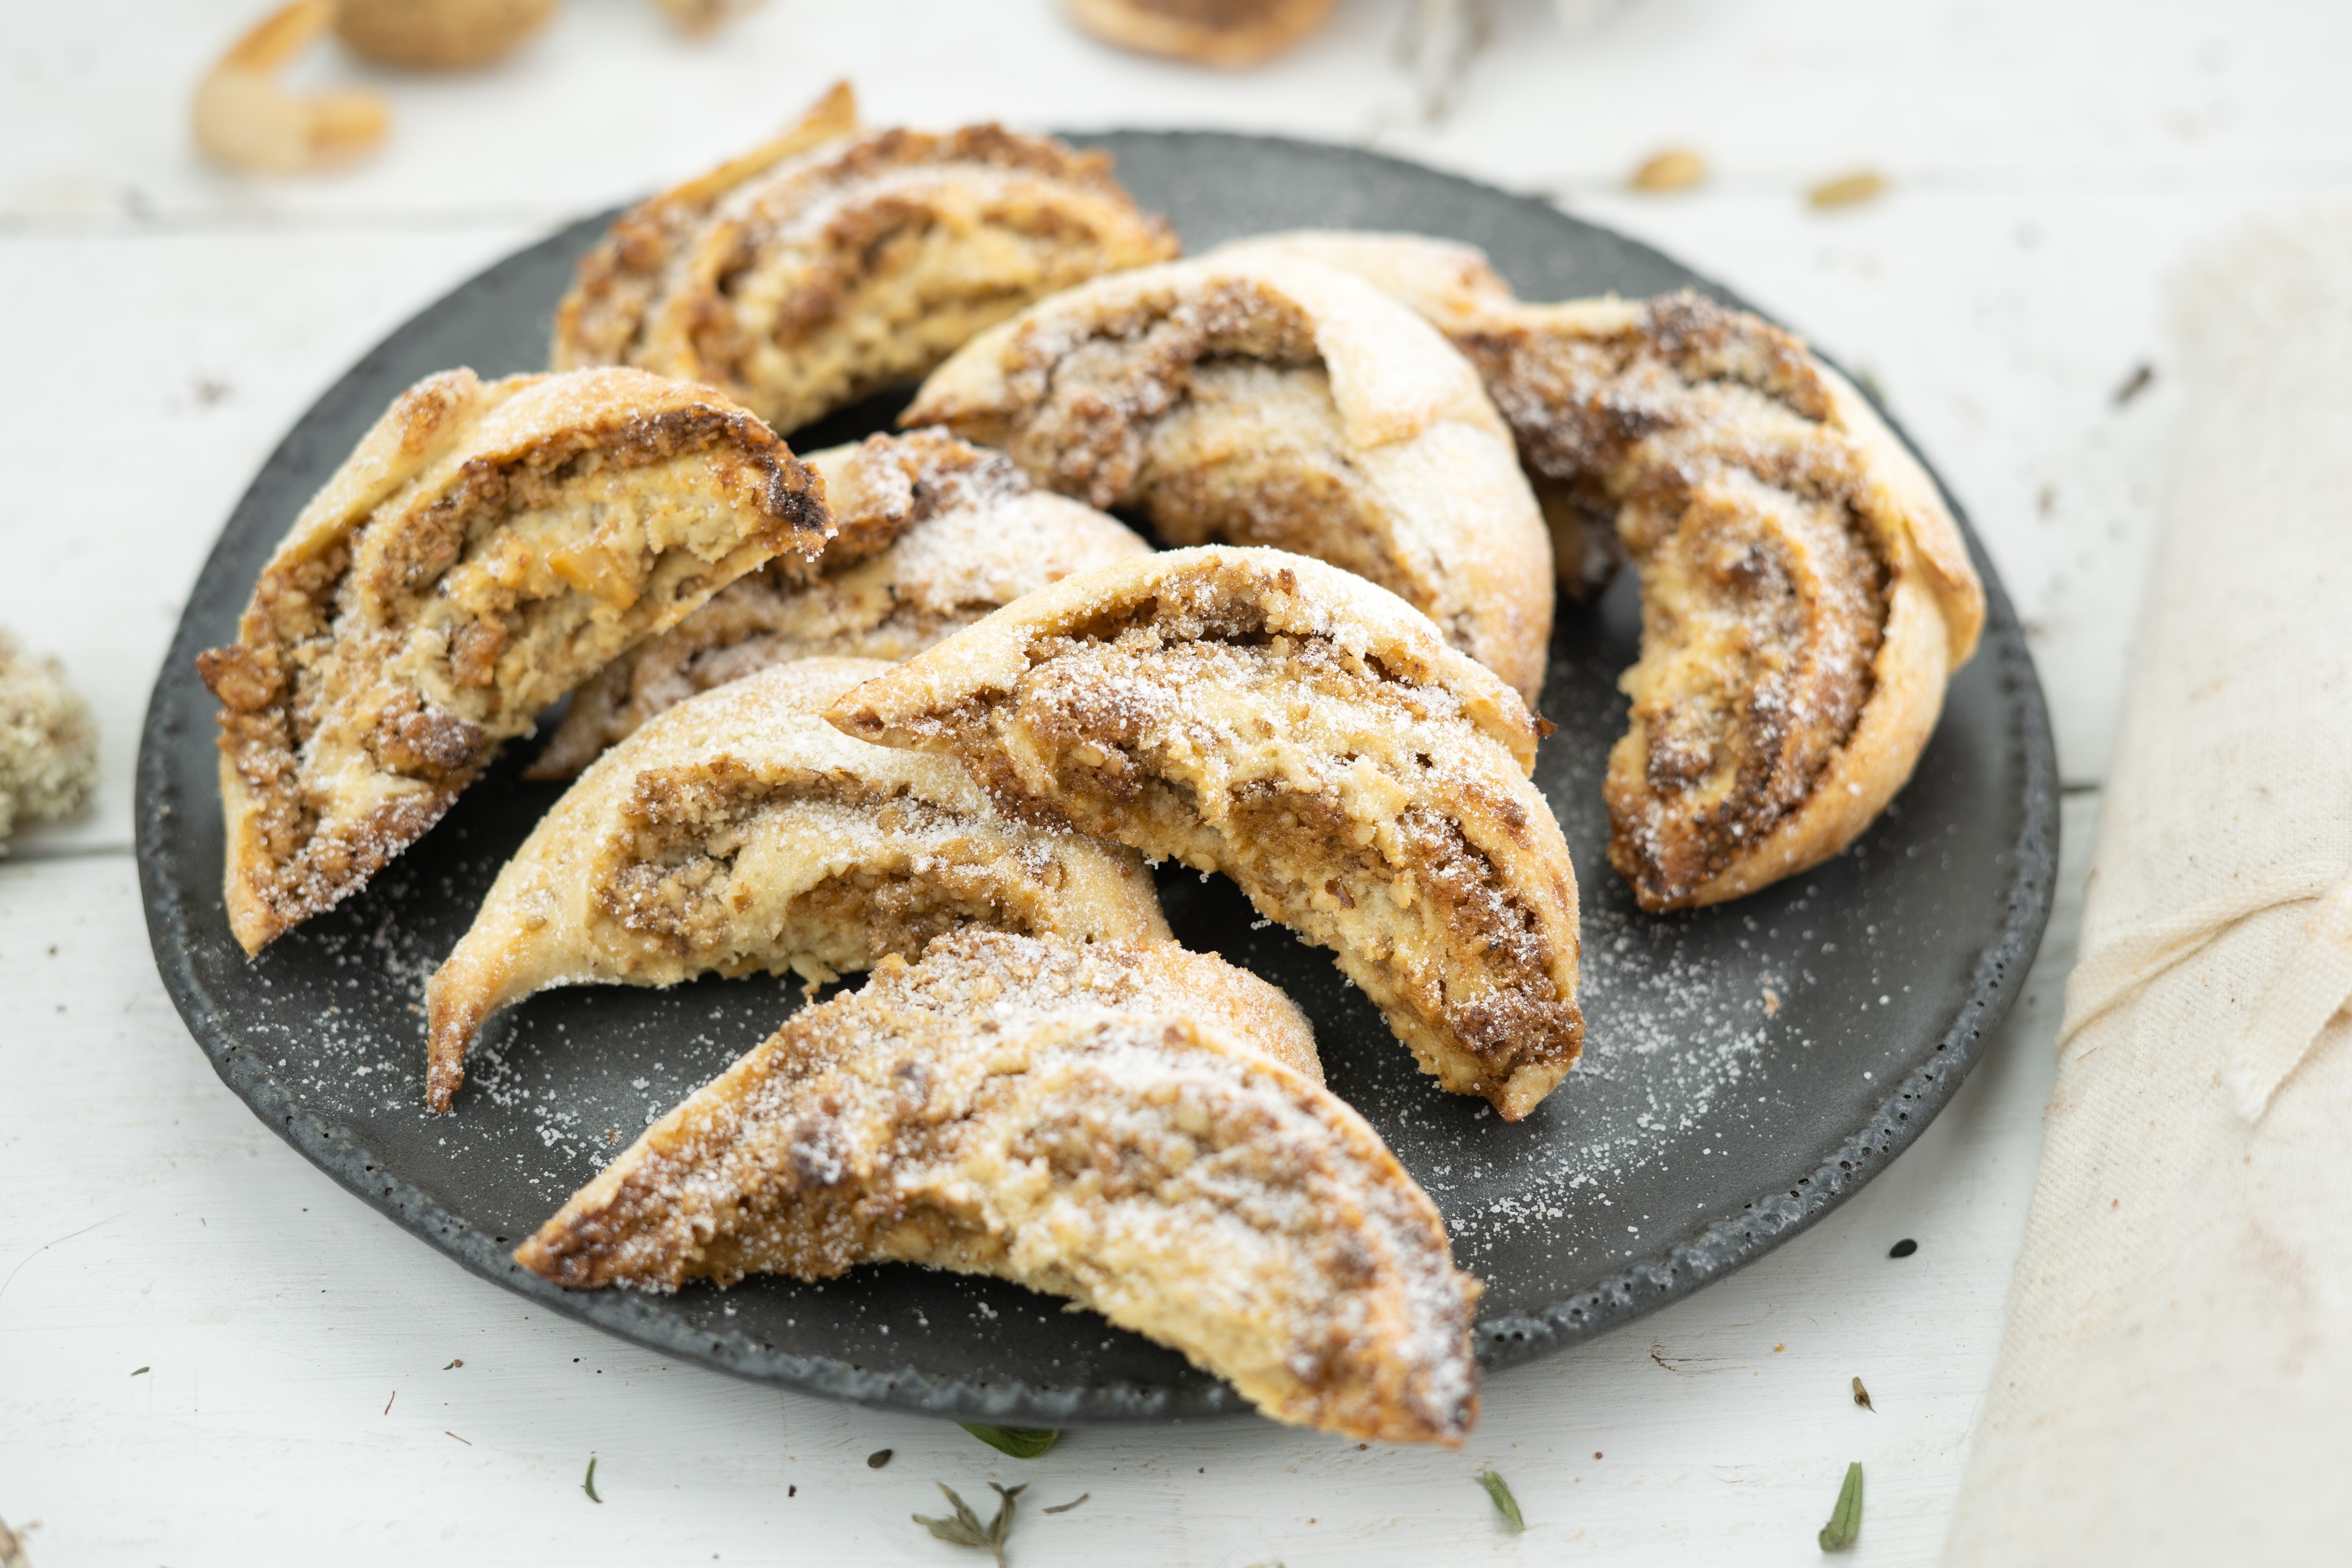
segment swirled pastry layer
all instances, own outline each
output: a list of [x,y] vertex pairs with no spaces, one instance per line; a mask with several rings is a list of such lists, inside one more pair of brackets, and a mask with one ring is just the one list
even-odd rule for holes
[[1528,780],[1538,737],[1524,705],[1494,674],[1447,646],[1423,615],[1370,582],[1317,561],[1272,550],[1207,547],[1153,555],[1070,579],[1021,601],[850,693],[829,714],[849,735],[956,757],[1009,812],[1079,830],[1232,877],[1263,914],[1327,948],[1444,1089],[1486,1096],[1507,1120],[1525,1116],[1568,1072],[1580,1048],[1576,886],[1566,847],[1550,811]]
[[[1113,177],[1107,154],[1076,152],[1060,141],[982,124],[940,134],[897,129],[833,137],[791,157],[754,154],[625,214],[605,242],[583,260],[575,287],[557,309],[551,363],[558,367],[621,362],[712,385],[789,431],[860,398],[918,379],[974,334],[1042,297],[1104,273],[1171,257],[1178,249],[1168,225],[1141,213]],[[812,127],[830,130],[847,117],[820,109]]]
[[430,377],[401,396],[307,507],[264,569],[233,643],[199,655],[199,672],[221,704],[222,787],[227,831],[226,898],[233,930],[248,953],[352,894],[437,820],[505,739],[530,732],[534,715],[644,637],[675,624],[730,581],[784,549],[816,549],[830,528],[821,484],[757,418],[707,390],[623,369],[511,378],[486,384],[462,369]]
[[1135,507],[1167,543],[1264,545],[1324,559],[1390,590],[1431,617],[1452,643],[1489,666],[1532,704],[1543,680],[1553,605],[1551,552],[1540,515],[1516,463],[1509,434],[1468,365],[1424,322],[1355,277],[1308,261],[1215,258],[1125,272],[1053,297],[971,342],[927,381],[905,421],[942,423],[971,439],[1004,448],[1038,483],[1100,507]]
[[866,967],[887,954],[918,954],[933,936],[973,926],[1091,940],[1168,937],[1151,879],[1132,850],[1004,818],[952,762],[855,741],[819,716],[835,699],[889,666],[867,660],[820,659],[774,666],[670,708],[605,755],[567,791],[503,869],[466,935],[428,986],[429,1100],[446,1111],[460,1083],[467,1047],[490,1014],[545,988],[592,982],[667,986],[702,974],[797,973],[814,983]]
[[1612,753],[1605,789],[1612,817],[1612,859],[1646,909],[1665,910],[1732,899],[1829,858],[1861,832],[1907,779],[1937,720],[1948,676],[1971,655],[1984,618],[1984,597],[1956,522],[1925,472],[1852,387],[1784,329],[1694,295],[1522,305],[1472,248],[1410,235],[1297,234],[1242,243],[1240,253],[1304,256],[1358,270],[1437,323],[1479,369],[1551,511],[1610,527],[1643,583],[1643,653],[1622,682],[1633,703],[1630,730]]
[[939,430],[921,430],[807,455],[804,460],[824,477],[837,530],[818,559],[783,555],[730,586],[677,626],[624,654],[575,693],[562,725],[529,771],[533,779],[570,778],[604,749],[677,701],[772,664],[803,658],[831,656],[901,661],[1002,605],[1070,574],[1148,551],[1150,547],[1124,525],[1079,503],[1034,487],[1003,455],[973,447]]
[[1304,1028],[1286,998],[1244,972],[1169,944],[1075,944],[978,933],[940,939],[916,965],[884,964],[862,990],[807,1009],[654,1126],[517,1251],[518,1261],[560,1284],[671,1290],[687,1281],[774,1271],[820,1281],[867,1261],[903,1260],[1007,1279],[1086,1305],[1220,1374],[1273,1418],[1373,1440],[1459,1443],[1475,1420],[1477,1374],[1469,1339],[1479,1284],[1454,1268],[1440,1215],[1365,1122],[1288,1061],[1272,1035]]

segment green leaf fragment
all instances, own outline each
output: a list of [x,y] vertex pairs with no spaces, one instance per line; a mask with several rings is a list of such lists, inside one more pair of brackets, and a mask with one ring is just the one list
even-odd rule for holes
[[594,1490],[593,1481],[597,1460],[594,1456],[591,1457],[583,1484],[583,1490],[590,1500],[601,1505],[602,1500]]
[[1858,1538],[1864,1502],[1864,1474],[1862,1463],[1850,1462],[1832,1515],[1818,1535],[1819,1548],[1824,1552],[1843,1552],[1851,1549]]
[[1075,1509],[1090,1499],[1090,1492],[1085,1492],[1066,1503],[1043,1508],[1042,1512],[1048,1514],[1060,1514]]
[[152,1367],[143,1365],[128,1375],[134,1377],[150,1373]]
[[1489,1469],[1481,1473],[1479,1479],[1490,1497],[1496,1509],[1515,1532],[1524,1532],[1525,1525],[1519,1508],[1507,1482],[1498,1473]]
[[1058,1429],[1022,1428],[960,1423],[970,1435],[1014,1458],[1026,1459],[1040,1457],[1054,1446],[1059,1436]]
[[1004,1545],[1013,1521],[1015,1498],[1027,1488],[1024,1484],[1007,1489],[992,1482],[991,1487],[1002,1499],[994,1518],[985,1525],[958,1493],[941,1482],[939,1487],[952,1506],[953,1517],[944,1520],[912,1514],[912,1521],[925,1527],[935,1538],[954,1544],[990,1552],[998,1568],[1005,1564]]

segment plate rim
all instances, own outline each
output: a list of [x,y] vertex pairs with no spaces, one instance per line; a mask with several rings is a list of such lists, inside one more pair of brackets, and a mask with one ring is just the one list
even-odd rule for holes
[[[229,1016],[195,975],[185,904],[192,893],[171,873],[163,848],[178,806],[165,758],[182,732],[167,708],[169,681],[203,643],[184,607],[143,716],[135,776],[136,858],[151,947],[168,996],[224,1084],[281,1138],[345,1189],[468,1271],[550,1310],[663,1354],[751,1380],[847,1401],[938,1416],[1075,1427],[1166,1423],[1244,1413],[1252,1408],[1221,1379],[1198,1391],[1121,1381],[1063,1387],[864,1364],[764,1347],[740,1329],[713,1336],[661,1308],[664,1299],[629,1291],[567,1291],[520,1267],[502,1246],[386,1168],[352,1130],[302,1105],[238,1040]],[[1986,620],[1976,657],[1994,660],[2022,766],[2024,810],[2001,926],[1976,958],[1966,1004],[1918,1067],[1890,1086],[1863,1127],[1829,1151],[1797,1186],[1646,1248],[1596,1287],[1529,1312],[1480,1320],[1474,1333],[1479,1360],[1488,1375],[1587,1341],[1654,1311],[1779,1247],[1811,1227],[1892,1162],[1948,1105],[2021,992],[2053,908],[2060,830],[2057,767],[2046,702],[2016,612],[1963,507],[1899,423],[1878,407],[1901,443],[1918,458],[1956,517],[1986,591]],[[1295,137],[1202,129],[1131,129],[1055,132],[1079,147],[1140,138],[1292,148],[1432,175],[1594,232],[1686,274],[1721,301],[1754,311],[1740,297],[1649,245],[1547,203],[1449,171],[1363,148]],[[188,595],[191,609],[218,555],[227,527],[320,410],[370,374],[373,360],[460,294],[612,220],[616,209],[562,225],[464,279],[387,333],[309,402],[265,459],[228,515]]]

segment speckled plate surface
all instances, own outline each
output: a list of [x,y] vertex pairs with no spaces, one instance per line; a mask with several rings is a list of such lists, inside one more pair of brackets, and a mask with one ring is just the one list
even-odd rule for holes
[[[1478,1354],[1490,1369],[1564,1347],[1655,1308],[1784,1241],[1870,1178],[1946,1103],[2020,988],[2048,915],[2058,831],[2052,744],[2039,688],[2012,608],[1980,553],[1990,608],[1981,651],[1952,685],[1942,722],[1908,789],[1851,852],[1806,876],[1726,907],[1667,918],[1643,916],[1606,862],[1601,770],[1626,712],[1614,678],[1635,656],[1639,613],[1630,582],[1560,614],[1542,707],[1560,727],[1540,750],[1538,780],[1559,812],[1581,879],[1587,1054],[1568,1082],[1523,1124],[1505,1125],[1478,1101],[1438,1093],[1324,954],[1264,925],[1226,883],[1162,875],[1169,917],[1183,940],[1245,965],[1290,991],[1316,1022],[1331,1085],[1368,1117],[1445,1211],[1460,1263],[1487,1281]],[[799,998],[782,981],[702,981],[663,993],[609,987],[543,994],[490,1026],[454,1117],[424,1110],[421,993],[503,862],[557,793],[516,778],[523,743],[365,893],[246,961],[226,925],[212,702],[193,673],[196,651],[226,641],[263,561],[301,506],[393,397],[422,374],[463,363],[488,376],[542,367],[550,311],[604,220],[587,220],[500,263],[415,318],[362,360],[298,423],[241,500],[195,587],[152,699],[138,769],[138,850],[152,942],[167,988],[224,1081],[279,1134],[337,1180],[467,1268],[537,1301],[660,1351],[745,1375],[879,1404],[1034,1425],[1192,1417],[1244,1408],[1232,1390],[1167,1351],[1013,1286],[890,1265],[817,1286],[765,1278],[672,1296],[561,1291],[512,1265],[507,1254],[648,1122],[771,1031]],[[1527,200],[1356,150],[1223,134],[1128,132],[1098,137],[1143,204],[1169,214],[1194,252],[1238,235],[1302,225],[1412,229],[1476,242],[1528,299],[1716,287],[1654,251]],[[877,428],[894,407],[881,400],[794,439],[802,449]]]

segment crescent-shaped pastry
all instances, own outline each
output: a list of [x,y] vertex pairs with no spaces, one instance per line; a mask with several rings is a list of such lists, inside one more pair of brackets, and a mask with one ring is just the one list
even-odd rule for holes
[[952,762],[855,741],[819,716],[835,698],[890,667],[875,661],[825,658],[776,666],[673,707],[605,755],[559,800],[502,870],[467,934],[428,985],[428,1100],[448,1110],[470,1042],[489,1015],[543,988],[590,982],[667,986],[701,974],[798,973],[814,984],[866,967],[887,953],[917,953],[934,936],[971,925],[1087,939],[1165,939],[1170,936],[1150,876],[1131,850],[1003,818]]
[[[709,384],[747,404],[780,430],[792,430],[860,398],[917,380],[971,336],[1039,298],[1108,272],[1165,259],[1179,251],[1171,229],[1138,210],[1101,152],[1079,152],[1057,141],[982,124],[940,134],[897,129],[835,138],[792,157],[772,157],[767,148],[631,212],[587,259],[556,316],[551,363],[558,368],[617,361]],[[811,124],[835,122],[822,107]]]
[[1554,817],[1530,782],[1537,727],[1517,696],[1492,673],[1448,646],[1423,615],[1365,580],[1308,559],[1272,550],[1207,547],[1157,554],[1069,579],[1019,601],[850,693],[827,716],[850,735],[957,757],[1004,809],[1231,875],[1263,914],[1327,948],[1444,1089],[1486,1096],[1508,1121],[1522,1118],[1569,1071],[1580,1049],[1577,894],[1570,856]]
[[527,773],[533,779],[571,778],[604,749],[677,701],[772,664],[830,655],[901,661],[1000,606],[1066,576],[1150,550],[1149,545],[1118,520],[1052,492],[1036,490],[1007,458],[932,429],[808,454],[803,460],[822,476],[838,530],[817,559],[785,554],[732,584],[677,626],[625,653],[575,693],[561,727]]
[[248,953],[352,894],[436,821],[504,740],[530,731],[533,716],[640,639],[674,624],[740,575],[787,549],[814,550],[831,528],[820,484],[763,423],[709,390],[623,369],[514,377],[486,383],[463,369],[432,376],[401,395],[305,509],[263,570],[234,643],[199,655],[199,673],[221,704],[221,780],[227,840],[226,894],[232,930]]
[[1297,234],[1244,243],[1245,255],[1275,251],[1357,268],[1436,322],[1479,369],[1531,472],[1582,512],[1610,521],[1643,580],[1643,652],[1622,683],[1633,702],[1630,729],[1612,753],[1605,789],[1612,818],[1612,861],[1650,911],[1704,905],[1739,896],[1828,859],[1854,840],[1907,780],[1936,725],[1948,676],[1971,656],[1984,620],[1984,595],[1957,525],[1929,477],[1864,400],[1790,332],[1692,294],[1528,306],[1465,265],[1466,247],[1412,235]]
[[1294,1065],[1270,1036],[1304,1028],[1281,993],[1218,960],[1169,945],[1072,944],[978,933],[940,939],[912,967],[885,962],[862,990],[807,1009],[655,1125],[516,1252],[518,1262],[567,1287],[627,1284],[662,1291],[704,1277],[724,1285],[755,1270],[827,1280],[861,1262],[903,1260],[1007,1279],[1091,1307],[1114,1322],[1178,1349],[1278,1420],[1368,1439],[1459,1444],[1476,1418],[1477,1375],[1470,1337],[1480,1285],[1454,1268],[1440,1214],[1362,1119]]
[[1429,615],[1449,641],[1500,674],[1531,705],[1543,681],[1553,609],[1552,564],[1544,523],[1517,462],[1509,434],[1469,366],[1423,321],[1360,279],[1330,267],[1277,257],[1218,257],[1126,272],[1062,293],[973,340],[927,381],[904,422],[944,423],[968,438],[1005,448],[1038,483],[1100,507],[1134,506],[1168,543],[1265,545],[1323,559],[1381,584]]
[[553,319],[551,369],[625,363],[660,289],[726,197],[786,161],[850,137],[859,130],[857,105],[850,83],[839,81],[796,123],[774,140],[625,211],[576,266],[574,285],[558,304]]

